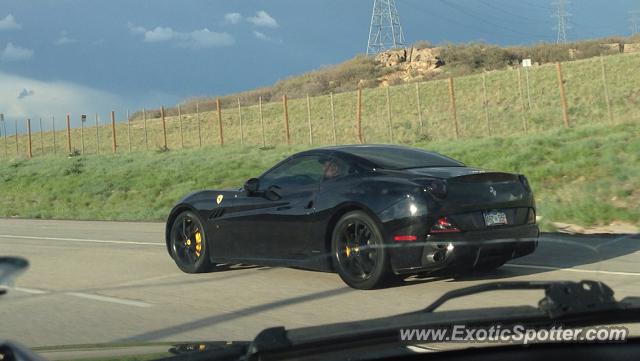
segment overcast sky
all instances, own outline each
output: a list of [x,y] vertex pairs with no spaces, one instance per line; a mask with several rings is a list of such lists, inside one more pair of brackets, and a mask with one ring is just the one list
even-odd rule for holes
[[[63,115],[67,113],[102,112],[173,104],[190,96],[219,95],[269,85],[281,78],[343,61],[365,51],[373,0],[196,0],[192,1],[144,0],[0,0],[0,112],[12,117]],[[434,43],[480,41],[499,44],[522,44],[555,40],[551,0],[396,0],[407,41],[428,40]],[[628,35],[630,31],[629,11],[640,8],[638,0],[574,0],[569,9],[571,14],[569,36],[570,40],[618,34]]]

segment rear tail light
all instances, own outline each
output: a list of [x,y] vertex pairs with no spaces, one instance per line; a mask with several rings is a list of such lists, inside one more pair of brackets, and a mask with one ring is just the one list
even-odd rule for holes
[[394,236],[394,241],[399,242],[406,242],[417,241],[417,236],[413,235],[398,235]]
[[457,227],[446,217],[441,217],[443,218],[438,219],[435,224],[431,227],[430,233],[446,233],[461,232],[461,230]]
[[536,214],[535,209],[531,208],[529,208],[529,210],[527,218],[527,224],[535,224],[536,222]]

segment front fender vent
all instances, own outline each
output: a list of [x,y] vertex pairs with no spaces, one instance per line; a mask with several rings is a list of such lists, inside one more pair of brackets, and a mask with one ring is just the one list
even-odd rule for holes
[[225,208],[216,208],[218,209],[214,209],[209,217],[209,219],[213,219],[221,217],[225,212]]

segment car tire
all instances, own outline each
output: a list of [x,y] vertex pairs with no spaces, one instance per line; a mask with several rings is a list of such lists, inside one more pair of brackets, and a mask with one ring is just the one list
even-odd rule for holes
[[173,221],[169,235],[169,247],[172,257],[179,268],[186,273],[200,273],[209,271],[215,266],[210,260],[210,250],[207,242],[203,224],[198,215],[191,211],[184,211],[177,216]]
[[366,290],[378,288],[387,284],[392,277],[388,256],[380,230],[375,221],[363,211],[353,211],[342,216],[333,229],[331,241],[332,256],[334,268],[342,280],[352,288]]

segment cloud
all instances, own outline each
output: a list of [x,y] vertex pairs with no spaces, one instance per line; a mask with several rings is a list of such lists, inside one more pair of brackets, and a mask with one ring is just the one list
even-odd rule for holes
[[[61,118],[68,113],[95,112],[105,113],[113,109],[121,109],[125,107],[123,99],[111,93],[73,83],[60,81],[42,81],[11,74],[0,71],[0,108],[6,116],[12,118],[41,117],[48,119],[53,115]],[[73,116],[73,121],[79,125],[79,119]]]
[[226,22],[232,24],[237,24],[242,21],[243,18],[241,14],[236,12],[232,13],[226,13],[224,17]]
[[19,94],[17,98],[18,99],[22,99],[26,97],[34,95],[36,93],[32,90],[28,90],[25,88],[23,88],[21,92]]
[[30,49],[20,47],[14,45],[10,41],[6,46],[4,50],[0,54],[0,58],[4,61],[16,61],[27,60],[33,57],[34,51]]
[[264,41],[280,44],[282,43],[282,40],[273,38],[267,35],[262,32],[258,31],[253,31],[254,36],[258,39]]
[[11,14],[10,14],[5,17],[6,18],[0,19],[0,30],[4,30],[21,29],[22,25],[16,22],[15,17]]
[[127,26],[132,33],[137,34],[144,34],[147,30],[147,29],[141,26],[136,26],[130,22],[127,25]]
[[266,12],[264,11],[260,11],[256,13],[256,16],[252,17],[248,17],[245,19],[256,26],[276,28],[280,26],[279,25],[277,21]]
[[130,31],[135,34],[142,34],[145,42],[153,43],[158,42],[171,42],[177,46],[194,49],[206,48],[220,46],[228,46],[235,43],[235,39],[230,34],[223,32],[213,32],[206,28],[189,32],[180,32],[168,27],[163,27],[159,26],[151,30],[145,28],[140,26],[136,26],[128,24]]
[[78,40],[73,39],[68,37],[68,35],[67,31],[63,30],[64,31],[61,31],[59,36],[58,39],[55,40],[53,44],[58,46],[76,42]]
[[235,41],[233,37],[227,33],[212,32],[205,28],[203,29],[194,31],[188,34],[188,41],[184,45],[188,47],[195,48],[199,48],[219,46],[228,46],[234,44]]
[[146,31],[144,33],[144,42],[158,42],[167,41],[177,37],[177,33],[172,29],[168,27],[156,27],[155,29]]

